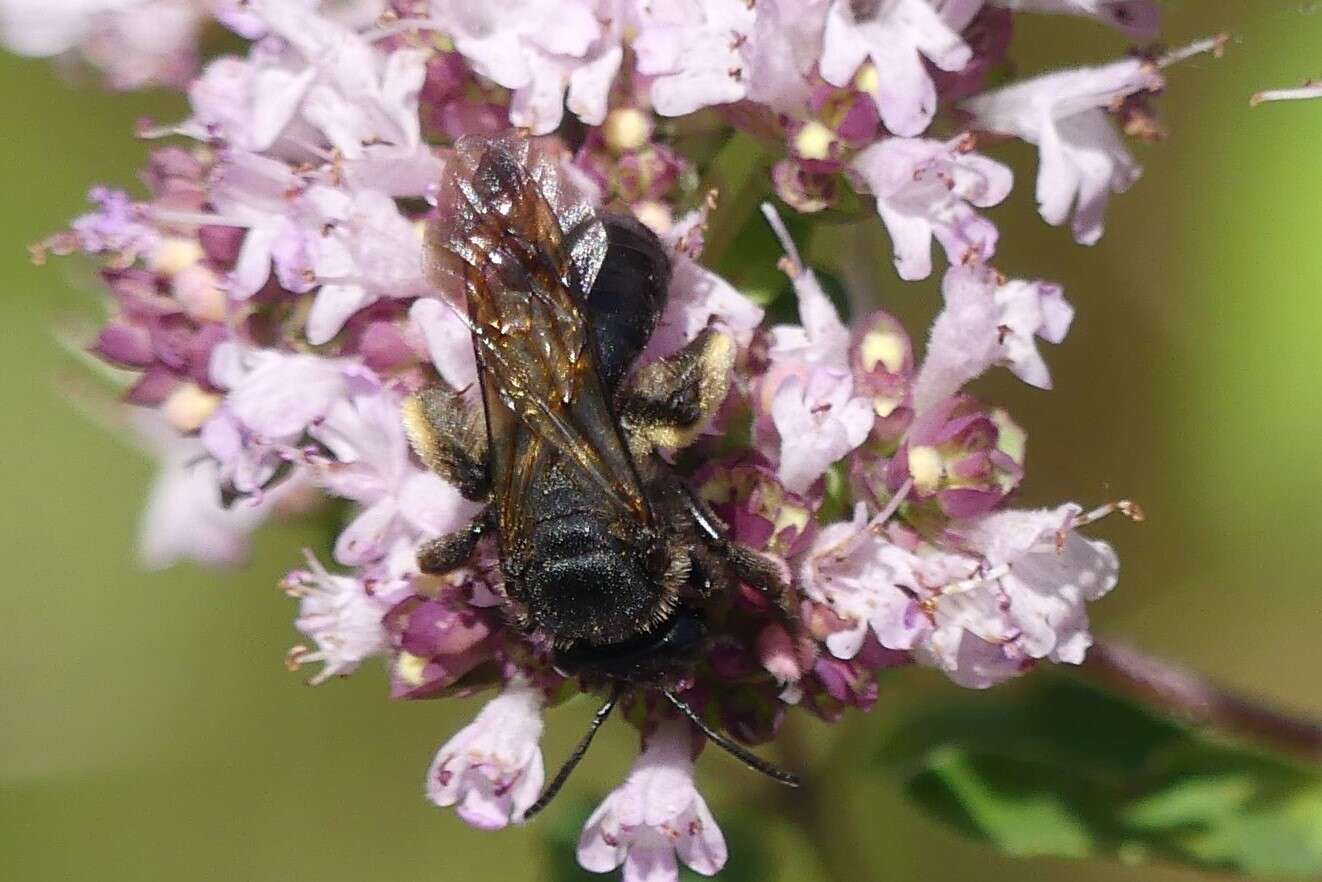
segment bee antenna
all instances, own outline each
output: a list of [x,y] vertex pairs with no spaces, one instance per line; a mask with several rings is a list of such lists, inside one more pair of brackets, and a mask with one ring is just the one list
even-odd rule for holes
[[669,690],[662,690],[662,695],[686,718],[703,733],[706,738],[750,768],[778,782],[791,787],[800,787],[800,779],[794,774],[787,772],[764,760],[710,727],[689,705]]
[[541,811],[553,800],[584,756],[597,732],[610,715],[621,695],[622,687],[617,683],[603,705],[599,708],[589,725],[588,729],[569,757],[561,767],[554,778],[537,799],[522,815],[522,821],[528,821]]

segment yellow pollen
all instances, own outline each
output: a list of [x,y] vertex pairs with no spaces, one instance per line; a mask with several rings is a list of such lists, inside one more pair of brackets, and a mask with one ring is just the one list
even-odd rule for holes
[[929,493],[935,491],[941,482],[943,471],[942,457],[934,447],[921,445],[910,448],[908,455],[909,471],[913,479],[915,487],[921,491]]
[[860,351],[864,369],[870,373],[880,363],[888,373],[897,373],[902,369],[905,355],[905,346],[899,335],[884,331],[872,331],[865,335],[861,342]]
[[608,149],[617,154],[635,151],[647,144],[651,137],[653,128],[651,120],[647,114],[635,107],[619,107],[609,113],[603,125],[603,135]]
[[171,281],[171,292],[187,314],[192,318],[204,321],[222,322],[225,318],[227,311],[227,298],[220,288],[216,273],[204,265],[198,264],[177,272]]
[[416,687],[424,682],[424,670],[427,664],[426,659],[401,650],[397,658],[395,668],[396,675],[404,682],[410,686]]
[[168,396],[162,406],[162,411],[170,424],[180,431],[186,433],[197,431],[213,413],[221,401],[221,396],[204,390],[195,384],[189,383],[178,387]]
[[794,148],[796,153],[803,158],[813,160],[826,160],[830,155],[831,148],[836,139],[835,133],[819,121],[813,120],[805,124],[794,139]]
[[774,533],[779,533],[785,529],[794,528],[801,532],[807,527],[810,515],[807,509],[796,506],[784,505],[778,511],[774,526]]
[[169,277],[198,263],[205,255],[197,240],[173,237],[162,240],[152,251],[148,261],[148,267],[151,271]]
[[874,94],[879,90],[880,82],[880,76],[874,64],[869,63],[860,68],[855,78],[854,85],[857,90],[869,94]]
[[877,416],[883,418],[889,417],[893,413],[900,403],[900,399],[881,397],[877,397],[873,399],[873,409]]
[[1027,438],[1025,430],[1013,421],[1005,410],[997,408],[991,411],[990,417],[998,430],[998,436],[997,447],[1017,463],[1023,463],[1026,455],[1026,444]]

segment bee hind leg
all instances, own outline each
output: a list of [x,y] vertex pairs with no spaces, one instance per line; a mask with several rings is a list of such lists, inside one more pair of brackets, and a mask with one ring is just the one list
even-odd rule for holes
[[693,550],[696,572],[701,574],[705,584],[701,586],[706,594],[734,587],[734,583],[741,582],[754,588],[763,594],[787,623],[792,623],[797,598],[791,584],[791,574],[783,563],[728,538],[726,526],[710,508],[686,488],[680,488],[686,513],[701,541]]
[[631,452],[639,459],[658,447],[677,448],[690,444],[715,414],[727,396],[736,352],[735,342],[726,334],[709,327],[690,343],[672,355],[641,368],[621,395],[619,406],[620,420],[629,438]]
[[732,542],[726,542],[722,551],[740,581],[755,588],[763,594],[785,618],[794,617],[795,593],[790,583],[790,574],[785,566],[745,546]]
[[414,450],[429,468],[457,488],[465,498],[475,501],[486,501],[489,497],[489,481],[487,467],[487,452],[488,442],[483,414],[479,409],[468,404],[460,394],[447,386],[438,384],[423,389],[407,398],[402,405],[401,412],[406,433]]

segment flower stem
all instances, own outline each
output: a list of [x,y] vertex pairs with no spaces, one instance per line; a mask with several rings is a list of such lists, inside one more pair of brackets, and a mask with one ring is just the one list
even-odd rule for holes
[[717,266],[736,237],[749,221],[769,192],[771,159],[763,145],[753,136],[735,133],[715,157],[701,185],[700,193],[715,189],[721,194],[706,231],[702,262],[711,268]]
[[1233,736],[1313,762],[1322,761],[1322,723],[1271,708],[1258,700],[1222,689],[1200,675],[1168,662],[1151,657],[1129,646],[1099,641],[1089,651],[1079,671],[1084,678],[1110,690],[1118,692],[1164,714],[1179,718],[1191,724],[1211,727]]

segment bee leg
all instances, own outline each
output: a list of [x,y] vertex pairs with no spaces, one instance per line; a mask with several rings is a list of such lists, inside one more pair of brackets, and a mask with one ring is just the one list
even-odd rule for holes
[[784,566],[745,546],[734,542],[727,542],[722,550],[739,580],[759,590],[789,622],[794,616],[794,592],[788,581],[789,573]]
[[487,436],[484,418],[481,411],[465,402],[461,395],[448,387],[438,384],[423,389],[407,398],[401,408],[404,425],[412,447],[427,466],[458,489],[464,497],[474,501],[486,501],[489,496],[489,482],[487,468]]
[[658,447],[677,448],[690,444],[723,403],[729,390],[736,349],[733,338],[709,327],[685,347],[672,355],[641,368],[621,395],[619,405],[620,421],[629,438],[631,452],[639,459]]
[[459,530],[424,542],[418,549],[417,560],[420,569],[424,574],[436,575],[446,573],[459,567],[469,560],[479,539],[491,527],[492,519],[489,508],[476,518],[467,526]]
[[[765,595],[788,623],[792,624],[795,605],[795,595],[790,583],[790,574],[784,565],[746,546],[730,540],[727,535],[727,527],[705,502],[694,495],[686,488],[680,487],[685,513],[702,540],[699,553],[695,557],[695,572],[701,572],[705,578],[704,590],[710,592],[724,587],[720,582],[738,581],[750,585]],[[723,579],[715,574],[723,569],[729,575]]]

